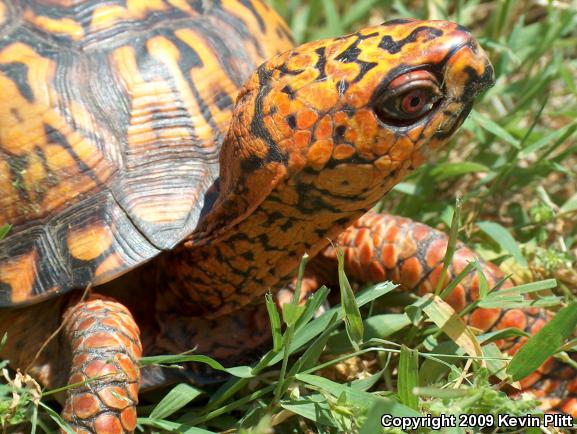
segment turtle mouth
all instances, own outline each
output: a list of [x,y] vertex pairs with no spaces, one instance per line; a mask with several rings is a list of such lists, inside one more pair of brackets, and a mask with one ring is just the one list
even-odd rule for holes
[[472,100],[481,93],[494,86],[495,82],[494,70],[492,65],[487,56],[477,42],[473,38],[455,45],[448,53],[441,73],[444,79],[448,79],[450,75],[452,67],[462,61],[460,57],[464,56],[466,65],[459,70],[460,74],[466,74],[467,78],[463,86],[462,92],[458,97],[459,100],[464,101]]

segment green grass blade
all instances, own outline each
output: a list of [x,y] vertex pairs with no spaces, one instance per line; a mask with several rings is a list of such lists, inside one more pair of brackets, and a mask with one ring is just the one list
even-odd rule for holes
[[511,361],[507,369],[507,372],[515,382],[522,379],[540,367],[546,359],[556,353],[563,344],[565,340],[573,334],[577,326],[577,302],[574,302],[562,309],[519,349]]
[[356,302],[355,296],[344,270],[344,252],[342,249],[338,249],[337,253],[338,265],[338,275],[341,294],[341,300],[346,329],[354,349],[358,351],[361,343],[362,345],[364,331],[362,319],[359,308]]
[[308,369],[315,363],[316,363],[324,350],[327,342],[333,330],[333,326],[336,322],[338,314],[334,313],[329,322],[326,328],[312,343],[292,367],[288,374],[289,377],[293,376],[298,373]]
[[[364,334],[363,338],[364,342],[374,338],[378,338],[383,339],[401,330],[412,323],[407,314],[383,314],[371,316],[363,321],[364,327]],[[353,349],[345,330],[330,337],[328,344],[328,350],[333,353],[342,353],[350,351]]]
[[217,361],[207,356],[201,355],[162,355],[158,356],[150,356],[141,358],[140,361],[141,366],[174,364],[195,362],[196,363],[203,363],[208,365],[215,370],[226,372],[236,377],[243,378],[252,378],[253,376],[251,367],[247,366],[239,366],[230,368],[226,368]]
[[506,130],[498,124],[485,116],[474,110],[473,110],[469,116],[469,118],[482,128],[505,141],[506,142],[514,146],[515,148],[520,149],[520,144],[519,140],[514,137]]
[[314,395],[310,395],[302,399],[289,401],[285,402],[281,402],[281,407],[293,413],[312,421],[317,424],[327,426],[334,428],[339,428],[335,422],[330,410],[330,407],[323,396],[319,394]]
[[440,294],[445,284],[447,273],[452,261],[458,239],[458,232],[460,224],[460,217],[462,205],[462,201],[460,197],[456,197],[454,212],[452,219],[447,247],[443,261],[443,268],[436,289],[435,294]]
[[296,378],[297,380],[320,389],[336,397],[338,397],[345,393],[351,401],[357,403],[368,410],[376,401],[383,400],[389,404],[386,413],[401,417],[412,416],[417,416],[419,413],[404,405],[391,400],[385,399],[373,394],[352,388],[350,386],[334,382],[326,378],[314,375],[306,374],[297,374]]
[[303,311],[296,324],[295,329],[298,330],[302,327],[307,325],[325,302],[330,292],[330,290],[324,285],[314,292],[307,300]]
[[419,407],[418,397],[413,393],[413,389],[418,386],[419,377],[418,360],[418,352],[410,349],[402,344],[398,369],[398,378],[397,385],[399,398],[401,403],[413,409],[418,411]]
[[0,227],[0,240],[1,240],[8,234],[11,229],[11,225],[4,225]]
[[138,420],[139,424],[147,426],[151,426],[171,433],[186,434],[218,434],[204,429],[188,426],[182,423],[163,420],[159,420],[150,418],[139,418]]
[[185,406],[203,393],[203,391],[185,383],[182,383],[177,385],[167,393],[164,397],[153,409],[149,416],[150,419],[163,419],[173,414]]
[[272,294],[268,293],[265,297],[266,306],[271,326],[271,330],[273,341],[273,351],[275,352],[279,351],[282,347],[282,340],[281,323],[280,316],[276,307],[276,303],[272,300]]
[[[338,305],[326,312],[318,318],[313,321],[296,333],[290,347],[291,354],[306,344],[319,335],[327,328],[333,313],[337,312],[337,320],[342,322],[342,307]],[[398,286],[390,282],[384,282],[365,289],[357,294],[356,298],[357,304],[360,307],[394,290]],[[282,360],[282,354],[278,354],[269,360],[268,366],[272,366]]]
[[528,266],[527,261],[522,254],[517,243],[507,229],[497,223],[488,221],[477,222],[477,226],[491,238],[504,250],[511,254],[520,265],[524,267]]
[[76,434],[71,428],[58,413],[48,406],[41,401],[40,400],[39,404],[49,416],[58,426],[60,428],[67,434]]

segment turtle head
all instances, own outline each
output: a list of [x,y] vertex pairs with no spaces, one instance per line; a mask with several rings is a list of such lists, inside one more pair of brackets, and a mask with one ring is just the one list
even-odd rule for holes
[[239,94],[230,129],[221,153],[221,183],[218,201],[221,225],[241,221],[269,196],[278,196],[273,200],[289,203],[300,213],[322,213],[328,209],[351,212],[351,220],[371,207],[411,170],[420,165],[430,153],[445,144],[468,114],[476,95],[493,84],[493,70],[487,57],[468,30],[454,23],[441,21],[395,20],[345,36],[306,44],[274,57],[259,67]]

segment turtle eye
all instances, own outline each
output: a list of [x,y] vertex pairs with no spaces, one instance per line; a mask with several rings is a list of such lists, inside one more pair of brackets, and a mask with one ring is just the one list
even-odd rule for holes
[[374,107],[377,115],[382,122],[389,124],[404,126],[422,118],[432,110],[437,102],[441,99],[441,91],[435,76],[427,71],[422,70],[420,71],[411,71],[400,76],[391,81],[387,87],[377,99]]

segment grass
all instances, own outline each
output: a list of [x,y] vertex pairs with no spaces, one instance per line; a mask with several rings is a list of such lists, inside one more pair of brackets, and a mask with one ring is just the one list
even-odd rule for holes
[[[400,16],[428,19],[451,19],[469,27],[489,53],[496,70],[497,85],[487,92],[450,146],[434,162],[430,162],[395,188],[379,205],[380,209],[408,216],[451,232],[454,240],[461,239],[512,274],[521,292],[539,294],[554,287],[555,294],[541,299],[542,304],[564,306],[546,331],[531,342],[528,350],[505,367],[505,359],[493,342],[503,334],[474,335],[470,330],[459,334],[459,321],[440,296],[410,297],[402,310],[384,311],[381,306],[398,302],[389,283],[368,287],[352,299],[344,274],[340,279],[345,308],[335,307],[316,319],[314,313],[328,295],[323,288],[303,306],[285,307],[282,317],[270,310],[275,329],[274,346],[256,367],[234,367],[231,380],[221,385],[201,389],[185,383],[146,398],[139,410],[141,427],[153,432],[165,431],[191,434],[213,432],[270,433],[323,433],[352,432],[364,434],[381,432],[380,417],[386,413],[400,416],[451,413],[522,414],[535,411],[536,402],[528,398],[512,400],[489,383],[489,376],[520,378],[543,357],[557,352],[577,322],[575,312],[577,229],[577,6],[567,1],[535,2],[506,0],[494,1],[462,0],[452,1],[312,0],[270,0],[292,26],[297,42],[337,35]],[[16,387],[15,382],[0,386],[0,421],[5,425],[31,419],[37,421],[37,431],[50,431],[59,417],[46,406],[37,409],[32,388]],[[522,306],[528,302],[485,288],[484,306]],[[182,357],[144,360],[148,363],[183,361]],[[460,197],[459,216],[455,219],[455,198]],[[13,391],[22,398],[14,407]],[[284,320],[285,332],[280,332]]]

